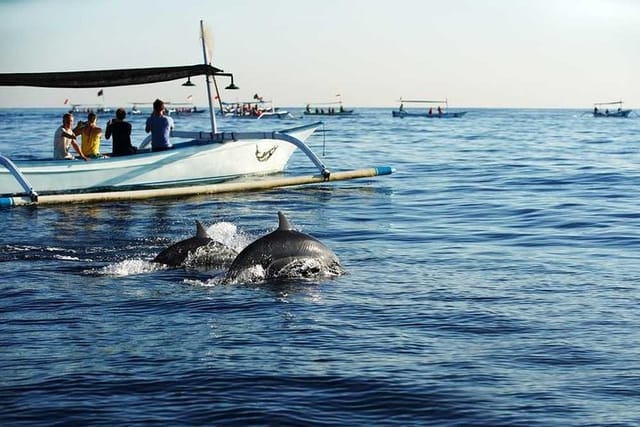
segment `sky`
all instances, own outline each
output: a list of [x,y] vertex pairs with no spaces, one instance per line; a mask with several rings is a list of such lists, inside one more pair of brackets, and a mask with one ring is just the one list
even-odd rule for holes
[[[592,108],[594,102],[624,100],[625,107],[640,108],[640,0],[324,0],[320,1],[298,0],[108,0],[0,0],[0,73],[92,70],[198,64],[204,61],[198,25],[202,19],[210,33],[213,65],[233,74],[240,91],[222,90],[221,99],[232,102],[250,99],[255,92],[281,106],[303,107],[306,103],[332,101],[339,93],[346,107],[395,107],[401,98],[448,99],[450,107]],[[198,87],[183,88],[180,81],[159,84],[104,89],[104,102],[109,106],[130,106],[132,102],[150,102],[157,98],[172,102],[185,102],[190,94],[197,105],[207,105],[204,77],[193,78]],[[65,99],[77,104],[95,104],[103,102],[96,89],[64,89],[0,87],[0,107],[62,107]],[[230,82],[221,77],[219,87]]]

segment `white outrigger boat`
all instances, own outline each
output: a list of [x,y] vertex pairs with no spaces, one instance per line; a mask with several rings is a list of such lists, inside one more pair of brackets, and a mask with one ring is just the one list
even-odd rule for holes
[[[392,110],[392,117],[412,117],[435,118],[458,118],[463,116],[468,112],[464,111],[459,111],[451,112],[448,108],[448,100],[403,100],[402,97],[399,101],[400,105],[398,110]],[[414,104],[423,105],[424,107],[420,110],[416,107],[407,109],[404,104]]]
[[[614,101],[612,102],[608,102],[594,103],[593,116],[596,117],[605,117],[620,118],[624,118],[628,117],[632,110],[630,109],[622,109],[623,101]],[[609,105],[618,107],[614,110],[609,110]],[[600,108],[605,107],[605,112]]]
[[[137,154],[84,161],[78,160],[34,160],[14,161],[0,154],[0,206],[116,200],[132,200],[153,197],[165,197],[238,191],[253,191],[270,188],[390,174],[394,171],[390,166],[332,173],[304,142],[322,122],[272,132],[217,132],[210,82],[217,76],[231,77],[233,87],[233,75],[211,65],[208,60],[203,36],[204,65],[78,72],[0,74],[0,86],[28,86],[66,88],[87,88],[132,85],[174,80],[204,75],[206,81],[212,130],[203,132],[171,131],[173,149],[153,153],[149,148],[150,136],[143,141]],[[267,178],[263,176],[284,171],[286,164],[297,147],[314,163],[319,175]],[[187,139],[183,142],[175,142],[179,138]]]

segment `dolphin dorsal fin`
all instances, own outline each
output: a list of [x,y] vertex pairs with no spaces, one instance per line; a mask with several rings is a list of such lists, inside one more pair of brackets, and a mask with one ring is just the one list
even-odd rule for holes
[[279,225],[278,230],[292,230],[292,227],[288,220],[282,211],[278,211]]
[[209,238],[209,236],[205,228],[199,220],[196,220],[196,237],[201,238]]

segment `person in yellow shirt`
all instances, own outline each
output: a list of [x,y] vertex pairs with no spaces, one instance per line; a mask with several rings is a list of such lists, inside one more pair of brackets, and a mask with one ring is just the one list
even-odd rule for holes
[[81,135],[82,140],[81,145],[82,154],[90,158],[100,158],[105,156],[100,153],[100,146],[102,135],[102,129],[97,126],[97,117],[95,113],[91,112],[88,115],[88,122],[84,123],[80,122],[78,126],[74,131],[77,134]]

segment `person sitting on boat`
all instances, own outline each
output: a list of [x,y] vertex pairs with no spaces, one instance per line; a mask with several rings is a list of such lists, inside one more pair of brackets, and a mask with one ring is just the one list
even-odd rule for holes
[[170,141],[170,133],[174,126],[173,118],[164,115],[165,109],[164,102],[159,99],[156,99],[153,104],[153,111],[151,116],[147,120],[145,130],[147,133],[151,132],[152,140],[152,152],[161,151],[169,149],[173,147]]
[[428,115],[431,116],[433,113],[432,107],[430,107],[428,111]]
[[440,115],[442,115],[442,110],[440,106],[438,106],[437,109],[438,115],[442,116]]
[[113,134],[112,152],[112,156],[120,156],[134,154],[137,152],[137,147],[132,146],[130,137],[131,135],[132,127],[130,123],[125,121],[126,112],[124,108],[118,108],[116,111],[116,118],[108,121],[105,133],[105,138],[109,140]]
[[74,118],[71,113],[65,113],[63,116],[63,124],[54,132],[54,151],[53,155],[54,159],[74,160],[74,156],[69,152],[69,148],[71,145],[84,161],[89,160],[83,153],[79,145],[76,140],[76,136],[72,128]]
[[95,113],[91,112],[88,115],[86,123],[82,122],[74,129],[74,133],[81,135],[81,149],[85,156],[92,158],[100,158],[104,156],[100,152],[100,145],[102,134],[102,129],[97,126],[97,117]]
[[306,106],[306,112],[309,113],[311,112],[310,107],[310,106],[308,103]]

